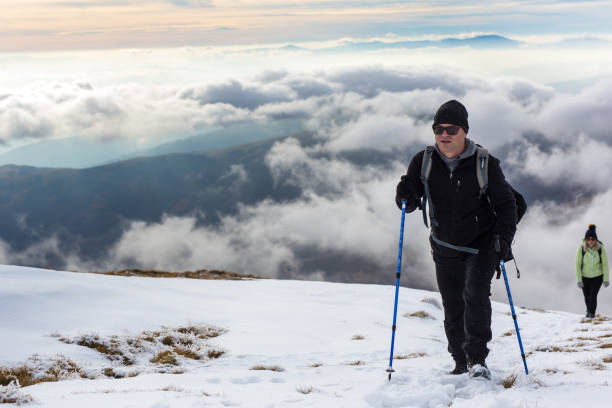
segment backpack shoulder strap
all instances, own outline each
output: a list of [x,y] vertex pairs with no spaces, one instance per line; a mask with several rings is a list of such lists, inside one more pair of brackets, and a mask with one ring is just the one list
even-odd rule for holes
[[432,164],[432,157],[434,149],[434,145],[430,145],[425,148],[422,162],[420,178],[424,188],[424,194],[421,207],[423,214],[423,219],[425,226],[429,228],[427,220],[427,205],[429,205],[429,217],[433,225],[438,225],[434,212],[434,208],[431,200],[428,179],[431,172]]
[[481,146],[477,146],[477,168],[476,170],[478,183],[480,188],[480,195],[483,196],[488,188],[488,172],[489,154],[488,150]]
[[428,145],[424,151],[423,159],[421,169],[421,181],[427,181],[431,172],[432,164],[432,157],[434,149],[434,146]]
[[487,190],[488,188],[488,175],[489,153],[487,149],[477,144],[476,173],[477,179],[480,189],[479,196],[486,198],[489,205],[494,216],[497,217],[496,209],[494,208]]

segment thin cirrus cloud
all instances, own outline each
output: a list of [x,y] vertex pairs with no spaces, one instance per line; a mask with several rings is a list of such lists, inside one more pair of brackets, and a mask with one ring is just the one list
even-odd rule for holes
[[364,31],[380,37],[392,32],[402,35],[420,36],[474,32],[513,32],[520,35],[560,33],[593,34],[593,27],[599,27],[597,33],[610,33],[605,29],[608,16],[612,10],[612,3],[606,0],[582,2],[574,1],[558,2],[541,0],[518,4],[501,1],[481,2],[436,1],[432,2],[414,1],[356,1],[346,2],[317,0],[294,3],[283,1],[229,1],[187,0],[119,1],[101,2],[97,0],[68,1],[48,0],[29,0],[3,5],[3,25],[1,29],[0,52],[103,49],[141,47],[165,47],[189,45],[223,45],[269,43],[302,40],[327,40],[344,37],[361,37]]

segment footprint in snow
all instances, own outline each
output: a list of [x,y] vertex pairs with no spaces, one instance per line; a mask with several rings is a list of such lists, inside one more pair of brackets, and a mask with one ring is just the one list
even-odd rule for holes
[[366,396],[366,401],[372,407],[380,408],[401,407],[408,406],[418,408],[447,408],[457,399],[469,400],[475,396],[485,393],[500,392],[495,377],[491,381],[470,379],[467,374],[456,376],[450,375],[441,370],[428,373],[424,372],[418,373],[395,373],[389,383],[385,378],[378,390]]
[[258,377],[254,376],[248,376],[250,377],[234,378],[229,381],[234,384],[240,385],[245,384],[251,384],[258,383],[262,380]]

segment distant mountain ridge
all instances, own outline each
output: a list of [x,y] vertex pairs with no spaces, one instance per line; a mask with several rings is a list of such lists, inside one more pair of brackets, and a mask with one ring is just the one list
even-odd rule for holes
[[300,121],[278,120],[264,124],[250,123],[238,124],[204,132],[197,135],[179,138],[159,144],[153,144],[149,143],[144,146],[130,138],[119,138],[112,140],[104,140],[92,139],[75,136],[62,139],[43,140],[19,147],[0,154],[0,166],[9,164],[42,167],[65,168],[85,168],[98,166],[137,157],[156,156],[174,153],[191,153],[230,147],[300,132],[304,129]]
[[[215,228],[223,217],[238,215],[239,205],[254,206],[266,200],[278,204],[292,202],[302,198],[304,191],[287,175],[273,175],[265,159],[273,145],[290,137],[297,139],[303,147],[312,147],[321,141],[312,131],[302,133],[204,152],[176,153],[151,157],[141,157],[84,169],[37,168],[28,166],[0,166],[0,237],[9,247],[0,249],[20,256],[25,251],[26,256],[9,262],[62,269],[66,267],[65,254],[77,256],[80,260],[95,262],[106,259],[112,246],[120,240],[131,222],[160,223],[165,215],[195,217],[197,226]],[[324,273],[326,281],[382,283],[381,271],[393,270],[393,257],[386,261],[374,260],[354,252],[306,244],[291,247],[300,269],[281,271],[279,276],[292,278]],[[372,149],[353,150],[340,153],[316,152],[318,159],[332,158],[345,160],[353,165],[388,172],[398,163],[403,163],[424,147],[418,143],[388,152]],[[550,185],[522,173],[516,167],[506,166],[503,171],[530,204],[539,199],[570,203],[579,193],[586,194],[582,186]],[[496,156],[506,164],[508,156],[521,157],[527,154],[527,146],[535,145],[542,149],[551,148],[547,139],[532,134],[528,143],[515,142],[497,150]],[[323,197],[337,197],[340,193],[335,185],[315,185],[317,194]],[[38,244],[51,238],[55,247],[49,248]],[[125,264],[120,268],[139,268],[139,264]],[[406,282],[418,288],[423,282]],[[393,192],[389,191],[388,200],[393,201]]]
[[513,48],[517,48],[523,44],[523,42],[515,40],[500,35],[492,34],[487,35],[481,35],[465,38],[453,38],[451,37],[438,40],[428,40],[374,41],[350,41],[338,46],[322,49],[321,52],[353,51],[366,50],[391,49],[399,49],[397,48],[411,49],[431,47],[448,48],[467,46],[479,49],[489,49],[500,48],[504,49]]
[[[276,185],[264,160],[265,155],[279,137],[230,148],[198,153],[177,153],[160,156],[135,158],[106,165],[83,169],[61,169],[11,165],[0,167],[0,238],[9,243],[14,250],[22,250],[45,237],[56,236],[66,253],[77,251],[85,258],[96,258],[121,236],[124,221],[130,220],[159,221],[163,214],[182,215],[196,214],[208,223],[215,223],[221,215],[236,212],[237,202],[254,203],[271,195],[280,200],[294,198],[299,195],[299,190],[289,185]],[[232,166],[242,166],[249,180],[233,179]],[[44,260],[49,266],[61,265],[61,260],[52,257]],[[312,134],[302,133],[291,136],[307,142]]]

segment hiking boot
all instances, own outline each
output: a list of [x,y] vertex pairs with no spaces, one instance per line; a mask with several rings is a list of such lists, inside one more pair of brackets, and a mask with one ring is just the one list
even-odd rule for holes
[[468,363],[469,370],[469,374],[470,378],[479,378],[489,380],[491,379],[491,375],[489,370],[486,364],[483,359],[483,361],[476,361]]
[[455,368],[448,374],[454,375],[458,375],[463,374],[468,372],[467,362],[463,361],[464,362],[457,362],[456,360],[455,364]]

